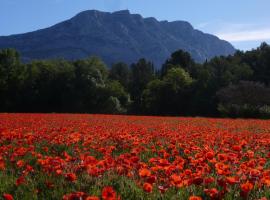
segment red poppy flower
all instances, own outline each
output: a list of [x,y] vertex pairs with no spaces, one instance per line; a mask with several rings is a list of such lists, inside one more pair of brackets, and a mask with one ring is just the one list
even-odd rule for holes
[[88,196],[88,198],[87,196],[85,200],[100,200],[100,198],[95,196]]
[[155,183],[157,179],[156,176],[151,176],[147,178],[146,181],[147,182],[151,184]]
[[25,164],[23,160],[19,160],[19,162],[18,160],[16,164],[18,168],[22,168],[24,165]]
[[61,175],[62,174],[62,170],[58,169],[57,168],[56,173],[57,175]]
[[248,181],[245,183],[241,184],[241,190],[245,193],[246,193],[250,192],[253,188],[253,184]]
[[151,176],[151,171],[145,168],[141,169],[140,168],[139,173],[140,177],[147,177]]
[[66,179],[71,182],[73,182],[77,180],[77,178],[76,174],[72,173],[69,173],[65,175]]
[[117,199],[117,195],[113,188],[109,186],[105,187],[104,187],[102,191],[102,199],[105,200],[115,200]]
[[202,200],[202,198],[198,196],[191,196],[190,195],[189,200]]
[[207,152],[206,154],[206,158],[209,160],[212,160],[214,158],[214,154],[211,150],[211,152]]
[[83,192],[77,192],[73,193],[67,194],[63,196],[62,200],[77,200],[84,199],[88,196]]
[[219,192],[218,191],[216,188],[212,188],[210,189],[205,189],[204,192],[212,198],[213,198],[217,197]]
[[201,177],[196,177],[194,178],[193,178],[192,182],[194,183],[192,184],[199,185],[203,183],[203,178]]
[[234,177],[226,177],[226,181],[230,184],[232,185],[238,183],[238,181],[239,183],[238,178]]
[[145,192],[150,193],[152,192],[153,188],[153,186],[149,183],[144,183],[143,188]]
[[181,183],[182,181],[181,177],[179,175],[175,174],[174,173],[171,177],[171,179],[173,183],[173,184],[177,185]]
[[0,156],[0,170],[5,170],[5,164],[4,160],[2,156]]
[[26,177],[23,176],[19,177],[16,181],[16,186],[17,186],[21,185],[25,183],[25,178]]
[[233,145],[235,146],[232,146],[232,149],[235,151],[241,151],[241,146],[237,145]]
[[218,160],[222,162],[226,162],[228,160],[228,156],[227,155],[222,153],[223,154],[218,154]]
[[13,200],[14,199],[12,195],[10,194],[8,194],[4,193],[3,196],[4,200]]
[[204,184],[210,184],[214,182],[216,180],[212,177],[207,177],[209,178],[205,178],[204,182],[206,183]]

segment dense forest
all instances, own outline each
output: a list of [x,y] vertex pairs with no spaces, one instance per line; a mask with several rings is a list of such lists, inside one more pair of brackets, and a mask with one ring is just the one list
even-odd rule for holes
[[155,115],[207,116],[238,117],[270,118],[270,46],[263,42],[259,48],[245,52],[237,51],[233,56],[223,57],[216,57],[201,64],[195,63],[189,54],[181,50],[175,52],[165,61],[160,70],[156,70],[152,63],[144,59],[139,60],[129,66],[123,62],[116,63],[111,66],[106,66],[101,59],[94,57],[82,60],[71,61],[63,60],[39,60],[28,63],[21,63],[18,51],[11,49],[0,50],[0,112],[49,112],[82,113],[101,113]]

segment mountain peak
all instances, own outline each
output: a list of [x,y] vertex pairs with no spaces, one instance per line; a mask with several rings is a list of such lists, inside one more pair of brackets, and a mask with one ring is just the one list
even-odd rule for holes
[[127,15],[131,15],[130,11],[128,10],[121,10],[113,12],[107,12],[96,10],[86,10],[84,11],[83,11],[77,14],[74,18],[82,16],[86,17],[87,16],[100,16],[113,14],[111,15],[121,15],[123,16]]
[[96,10],[87,10],[83,11],[74,16],[73,18],[82,17],[96,16],[96,17],[100,15],[109,14],[109,12],[104,12]]
[[118,10],[120,11],[116,11],[111,14],[118,15],[130,15],[130,11],[128,10]]
[[78,14],[69,20],[57,24],[49,28],[28,33],[4,37],[0,37],[0,48],[15,48],[20,52],[24,60],[40,59],[61,58],[72,60],[84,58],[93,55],[99,56],[108,64],[110,64],[121,61],[128,63],[136,62],[140,58],[145,58],[160,67],[165,60],[175,51],[181,49],[190,53],[197,62],[202,62],[215,56],[234,54],[235,50],[231,44],[210,35],[194,29],[190,23],[183,21],[175,21],[171,22],[165,21],[159,21],[154,18],[144,18],[138,14],[131,14],[129,10],[122,10],[115,12],[104,12],[96,10],[86,10]]

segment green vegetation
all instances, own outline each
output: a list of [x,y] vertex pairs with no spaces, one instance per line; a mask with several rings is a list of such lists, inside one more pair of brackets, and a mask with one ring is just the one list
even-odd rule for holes
[[174,52],[169,59],[165,61],[160,70],[156,71],[152,63],[142,59],[130,66],[124,63],[117,63],[108,68],[99,58],[93,57],[87,59],[74,61],[58,60],[33,61],[29,63],[22,63],[17,51],[10,49],[0,50],[0,112],[68,112],[91,113],[117,113],[163,115],[188,115],[240,117],[255,117],[266,118],[270,117],[270,96],[269,92],[270,78],[270,46],[264,43],[259,48],[246,52],[237,51],[234,56],[222,57],[216,57],[202,64],[195,63],[189,54],[181,50]]

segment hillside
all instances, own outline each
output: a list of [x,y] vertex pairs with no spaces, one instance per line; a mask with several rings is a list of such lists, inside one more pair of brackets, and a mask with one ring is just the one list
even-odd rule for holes
[[159,68],[163,62],[168,58],[171,53],[179,49],[182,49],[190,53],[197,62],[202,62],[215,56],[232,54],[236,51],[231,44],[212,35],[194,29],[188,22],[182,21],[176,21],[172,22],[164,21],[158,21],[154,18],[144,18],[140,15],[136,14],[132,14],[127,10],[120,11],[112,13],[89,10],[80,13],[68,20],[60,23],[48,28],[28,33],[0,37],[0,48],[15,48],[21,53],[23,61],[29,61],[35,59],[40,59],[63,58],[71,60],[84,58],[93,55],[99,56],[109,65],[115,62],[122,61],[129,63],[134,62],[143,57],[155,63]]

